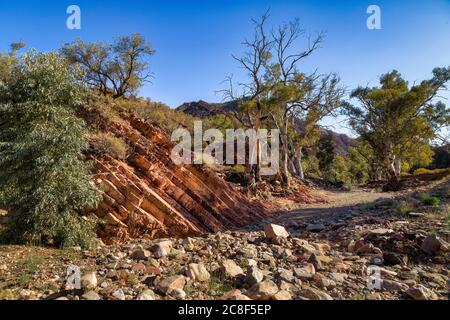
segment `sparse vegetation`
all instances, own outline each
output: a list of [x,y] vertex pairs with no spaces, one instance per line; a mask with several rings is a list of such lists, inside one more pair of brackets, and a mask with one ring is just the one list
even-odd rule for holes
[[128,152],[128,147],[124,140],[115,136],[111,133],[107,132],[108,133],[101,132],[96,134],[92,138],[92,143],[96,146],[98,150],[102,151],[110,156],[119,160],[123,160],[127,158]]
[[435,207],[440,205],[441,202],[439,198],[425,194],[420,196],[420,199],[424,205],[431,206]]
[[126,281],[127,285],[131,286],[135,286],[138,282],[139,284],[139,280],[135,274],[131,274],[131,273],[127,275]]
[[226,279],[225,279],[219,275],[211,275],[211,277],[208,284],[208,288],[217,296],[220,296],[233,289],[233,288],[230,284],[226,282]]
[[[114,43],[88,43],[78,39],[55,52],[43,53],[33,50],[20,55],[24,43],[12,43],[10,51],[0,54],[0,234],[0,254],[0,299],[97,299],[141,300],[218,298],[225,294],[237,300],[331,299],[401,299],[434,300],[448,298],[448,234],[450,230],[449,187],[448,149],[441,160],[432,162],[439,138],[439,130],[449,128],[450,110],[438,99],[450,80],[450,67],[435,68],[430,79],[410,85],[396,69],[381,76],[377,87],[358,87],[349,95],[358,102],[351,106],[339,75],[301,64],[319,49],[325,36],[306,37],[303,49],[300,42],[305,34],[297,19],[274,27],[268,26],[269,12],[259,20],[254,20],[254,36],[243,42],[245,54],[234,58],[244,71],[236,82],[229,77],[224,95],[230,102],[210,104],[202,101],[203,111],[187,114],[178,110],[196,109],[196,103],[188,103],[176,110],[164,103],[138,97],[141,86],[152,78],[148,61],[156,51],[139,33],[118,38]],[[201,166],[188,164],[177,167],[171,153],[170,133],[182,127],[192,132],[196,122],[201,120],[203,129],[279,129],[280,138],[261,145],[260,137],[244,157],[246,164]],[[343,116],[358,137],[353,138],[328,130],[328,119]],[[367,280],[370,265],[383,267],[382,290],[370,290]],[[69,264],[83,275],[82,288],[68,287]],[[259,156],[268,147],[273,152],[279,142],[280,160],[263,161]],[[260,169],[279,163],[279,171],[271,177],[262,177]],[[214,157],[194,151],[188,156],[214,164]],[[255,154],[256,164],[248,161]],[[228,155],[241,158],[227,149]],[[208,138],[200,140],[206,146]]]
[[397,213],[401,215],[405,215],[414,211],[415,208],[410,202],[406,201],[402,201],[395,205],[396,214]]
[[20,287],[24,287],[28,286],[33,279],[34,274],[36,273],[41,265],[44,261],[43,257],[33,252],[29,252],[25,257],[20,264],[20,273],[17,279],[17,281]]

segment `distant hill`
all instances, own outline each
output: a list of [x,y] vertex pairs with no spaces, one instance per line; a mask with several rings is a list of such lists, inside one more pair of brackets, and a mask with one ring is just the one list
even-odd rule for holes
[[354,141],[354,139],[344,134],[337,133],[333,131],[323,129],[324,133],[332,135],[334,143],[335,149],[335,153],[341,155],[345,157],[348,156],[349,150],[349,148],[353,145]]
[[208,117],[213,116],[219,114],[227,113],[238,109],[238,102],[234,101],[223,103],[209,103],[205,101],[201,100],[200,101],[194,102],[185,103],[176,109],[177,110],[193,116],[200,117]]
[[[222,103],[209,103],[205,101],[201,100],[200,101],[184,103],[179,107],[175,110],[194,116],[199,117],[209,117],[214,115],[227,113],[238,109],[238,105],[237,101],[234,101]],[[354,140],[350,137],[344,134],[337,133],[333,131],[329,130],[323,129],[323,134],[331,134],[333,138],[335,145],[335,153],[347,157],[349,148],[352,144]],[[301,126],[300,122],[298,126]]]

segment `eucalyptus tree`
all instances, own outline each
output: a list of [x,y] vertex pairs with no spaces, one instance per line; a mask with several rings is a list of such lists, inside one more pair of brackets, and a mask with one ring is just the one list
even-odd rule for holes
[[[237,87],[234,86],[232,77],[228,77],[229,88],[222,91],[226,99],[238,101],[239,109],[233,112],[234,117],[244,128],[253,130],[253,132],[258,133],[269,116],[267,105],[269,86],[265,78],[267,70],[267,66],[272,56],[271,50],[273,46],[273,42],[267,33],[266,24],[269,16],[267,12],[258,20],[252,20],[254,27],[254,35],[252,39],[243,41],[243,45],[246,51],[242,57],[232,56],[243,69],[246,73],[248,82],[238,83]],[[246,167],[245,172],[248,184],[251,186],[261,179],[260,174],[261,167],[260,154],[261,145],[257,135],[256,135],[254,143],[248,143],[252,150],[248,150],[248,156],[246,160]],[[255,161],[250,161],[252,157]]]
[[119,98],[129,94],[134,94],[145,82],[149,82],[153,74],[148,71],[149,64],[148,58],[154,55],[155,51],[147,40],[137,33],[130,36],[124,36],[117,38],[113,44],[103,43],[86,43],[79,39],[69,44],[65,44],[61,50],[61,52],[68,61],[73,64],[81,67],[80,79],[90,86],[98,90],[104,94],[112,94],[114,98]]
[[388,177],[388,188],[398,188],[399,184],[401,164],[414,153],[419,154],[419,149],[424,154],[442,126],[448,126],[450,117],[450,110],[440,101],[436,101],[440,91],[446,89],[446,85],[450,78],[450,68],[434,68],[432,78],[411,86],[404,80],[399,72],[395,70],[380,76],[380,86],[371,88],[367,87],[359,87],[352,92],[351,97],[360,102],[356,105],[347,104],[346,112],[350,120],[350,124],[356,133],[358,133],[363,141],[367,142],[384,164],[384,170]]

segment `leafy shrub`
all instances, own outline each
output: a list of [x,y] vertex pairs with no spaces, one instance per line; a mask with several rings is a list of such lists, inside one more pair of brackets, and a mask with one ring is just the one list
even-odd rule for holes
[[110,133],[97,133],[93,138],[93,142],[96,147],[105,153],[111,156],[116,159],[123,160],[127,157],[128,153],[128,147],[126,143],[122,139],[117,137]]
[[87,208],[95,208],[101,199],[100,193],[90,182],[89,167],[83,158],[83,152],[89,147],[85,138],[86,132],[85,123],[75,116],[75,107],[83,103],[84,90],[73,77],[65,61],[56,53],[43,54],[32,51],[19,60],[12,69],[11,76],[0,88],[0,192],[3,196],[1,201],[9,211],[14,213],[7,231],[7,240],[16,243],[46,244],[61,246],[78,246],[88,247],[92,242],[95,235],[92,224],[82,218],[80,214]]
[[398,203],[395,208],[396,212],[401,215],[405,215],[409,213],[414,211],[414,206],[408,202],[404,201],[399,203]]
[[341,156],[337,155],[333,160],[329,171],[327,174],[328,180],[332,181],[336,183],[342,183],[346,185],[350,185],[352,182],[352,176],[348,169],[347,163],[346,159]]
[[431,206],[439,206],[441,201],[440,200],[439,198],[428,195],[422,195],[421,194],[420,199],[424,205]]
[[305,175],[306,176],[310,178],[317,178],[321,177],[321,172],[319,166],[319,161],[317,157],[313,156],[308,156],[303,159],[302,163]]

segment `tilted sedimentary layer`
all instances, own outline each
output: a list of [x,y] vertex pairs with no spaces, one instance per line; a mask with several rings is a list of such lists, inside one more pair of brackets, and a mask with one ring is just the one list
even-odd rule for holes
[[[129,148],[129,155],[125,161],[118,160],[103,152],[97,152],[93,147],[88,157],[94,162],[95,182],[104,192],[104,200],[95,213],[104,223],[99,234],[105,241],[124,241],[130,238],[146,237],[153,238],[171,236],[178,237],[234,229],[263,218],[268,214],[260,204],[251,202],[207,166],[186,165],[180,166],[174,164],[170,157],[173,144],[166,133],[155,124],[151,124],[133,115],[125,114],[111,120],[104,129],[125,141]],[[89,123],[96,123],[100,117],[94,108],[85,108],[79,114]]]

